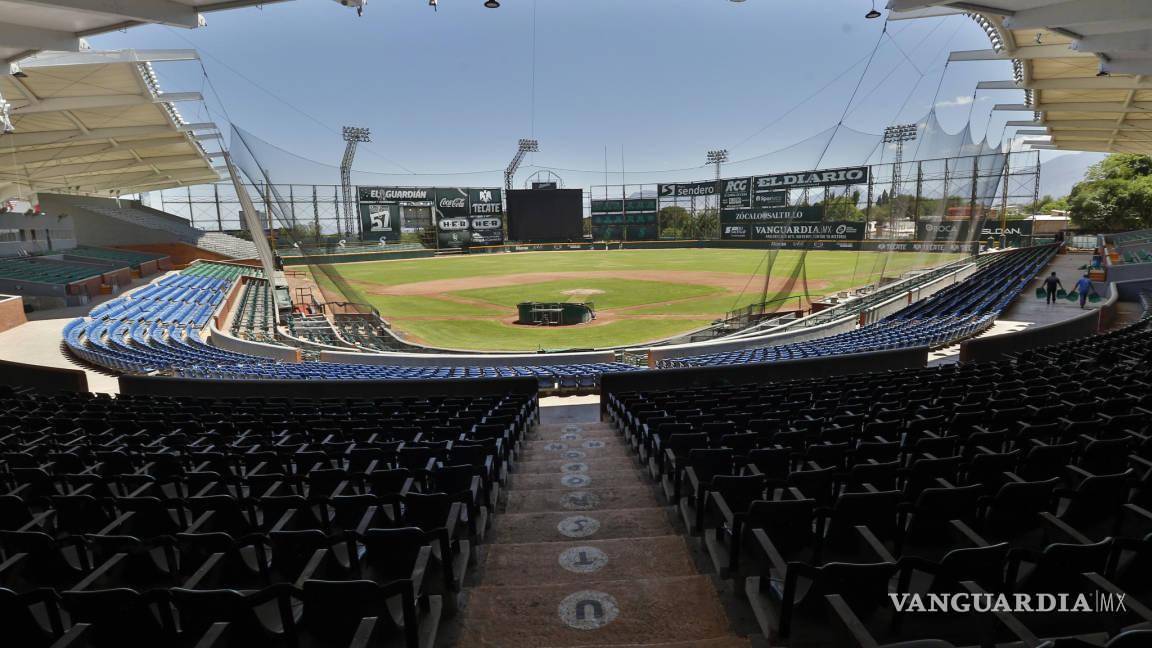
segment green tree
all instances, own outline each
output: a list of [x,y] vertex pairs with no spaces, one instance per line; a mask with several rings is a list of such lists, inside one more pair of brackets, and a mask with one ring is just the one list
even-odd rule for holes
[[1126,230],[1152,227],[1152,157],[1138,154],[1113,154],[1089,168],[1084,180],[1074,186],[1067,202],[1073,224],[1081,228],[1101,230]]

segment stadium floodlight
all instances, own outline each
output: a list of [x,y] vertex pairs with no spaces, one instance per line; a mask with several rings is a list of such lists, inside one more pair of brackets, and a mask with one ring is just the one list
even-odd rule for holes
[[347,236],[351,236],[356,226],[354,213],[357,211],[352,189],[350,174],[358,143],[371,141],[369,128],[363,127],[355,127],[345,126],[342,130],[343,139],[346,143],[346,149],[340,166],[342,199],[344,206],[344,232]]
[[523,160],[526,153],[539,151],[537,139],[520,139],[518,142],[518,148],[514,157],[505,170],[505,189],[509,191],[513,189],[513,180],[515,174]]
[[491,9],[500,8],[500,3],[496,0],[487,0],[484,2],[484,6]]
[[719,180],[721,173],[721,165],[729,160],[729,153],[727,149],[719,149],[715,150],[709,150],[706,155],[706,163],[715,165],[716,180]]
[[871,10],[865,14],[865,19],[873,19],[881,17],[882,14],[875,7],[875,1],[873,0]]

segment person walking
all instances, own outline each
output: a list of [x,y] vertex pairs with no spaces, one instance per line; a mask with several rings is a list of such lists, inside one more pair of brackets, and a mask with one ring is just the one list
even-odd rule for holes
[[1046,292],[1046,303],[1050,305],[1056,303],[1057,289],[1063,287],[1055,271],[1053,271],[1050,276],[1045,279],[1043,284]]
[[1089,293],[1096,294],[1092,281],[1090,279],[1088,274],[1086,274],[1077,281],[1076,288],[1079,294],[1080,309],[1085,308]]

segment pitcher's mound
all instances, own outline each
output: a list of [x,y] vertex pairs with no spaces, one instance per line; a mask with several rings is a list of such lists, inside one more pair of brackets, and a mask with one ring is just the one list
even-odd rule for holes
[[599,289],[571,289],[562,291],[562,294],[575,297],[585,297],[604,293],[604,291]]

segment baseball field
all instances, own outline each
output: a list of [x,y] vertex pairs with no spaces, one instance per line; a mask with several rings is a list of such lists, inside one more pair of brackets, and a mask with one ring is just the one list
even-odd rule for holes
[[[524,351],[595,348],[652,342],[704,327],[729,311],[759,302],[768,276],[767,297],[804,296],[804,286],[797,278],[802,258],[808,293],[814,299],[914,269],[932,267],[960,257],[950,254],[812,251],[807,252],[736,249],[662,249],[658,250],[606,250],[463,255],[425,259],[363,262],[325,266],[326,271],[338,273],[356,293],[347,297],[373,305],[404,339],[437,347],[490,351]],[[597,318],[588,324],[562,327],[516,325],[516,304],[524,302],[593,302]],[[332,286],[323,273],[312,271],[321,287]],[[781,308],[795,308],[798,300],[788,300]]]

